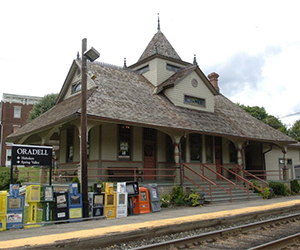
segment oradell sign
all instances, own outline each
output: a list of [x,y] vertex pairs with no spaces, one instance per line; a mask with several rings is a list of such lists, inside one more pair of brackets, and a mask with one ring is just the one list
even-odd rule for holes
[[52,147],[41,146],[23,145],[12,145],[12,165],[36,166],[52,166]]

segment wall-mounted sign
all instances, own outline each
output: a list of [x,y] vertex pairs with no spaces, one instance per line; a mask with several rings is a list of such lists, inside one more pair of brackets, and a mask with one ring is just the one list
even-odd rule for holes
[[41,146],[23,145],[12,145],[12,165],[36,166],[52,166],[52,147]]

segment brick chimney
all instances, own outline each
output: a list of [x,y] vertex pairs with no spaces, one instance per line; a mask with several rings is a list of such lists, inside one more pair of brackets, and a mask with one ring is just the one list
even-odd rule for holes
[[218,79],[219,75],[217,73],[213,72],[212,73],[208,75],[208,77],[211,83],[218,92],[220,92],[220,90],[218,84]]

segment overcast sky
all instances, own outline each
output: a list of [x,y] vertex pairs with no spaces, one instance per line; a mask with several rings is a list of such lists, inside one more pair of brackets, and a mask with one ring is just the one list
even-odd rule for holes
[[246,105],[264,107],[268,113],[280,118],[286,125],[292,124],[295,120],[300,119],[300,115],[281,118],[300,111],[300,80],[300,16],[299,12],[300,2],[287,0],[283,1],[253,0],[249,1],[213,0],[191,0],[183,1],[171,0],[134,1],[114,0],[110,1],[42,0],[0,0],[1,13],[0,18],[1,31],[0,48],[0,58],[1,100],[3,93],[38,96],[59,92],[73,60],[81,49],[82,38],[87,38],[88,47],[94,46],[101,54],[99,61],[121,66],[126,56],[128,65],[135,64],[157,30],[157,13],[160,13],[161,30],[183,60],[192,63],[196,53],[198,65],[206,75],[214,71],[220,75],[219,84],[221,92],[231,100]]

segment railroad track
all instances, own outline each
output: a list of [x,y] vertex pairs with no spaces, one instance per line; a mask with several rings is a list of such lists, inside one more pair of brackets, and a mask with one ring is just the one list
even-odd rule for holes
[[[237,249],[241,250],[246,249],[256,250],[261,249],[281,249],[287,245],[291,245],[291,249],[299,249],[300,247],[299,240],[300,222],[300,213],[273,219],[242,225],[221,230],[204,233],[184,238],[171,240],[159,243],[133,248],[133,250],[164,249],[172,250],[193,249]],[[292,236],[287,237],[288,235]]]

